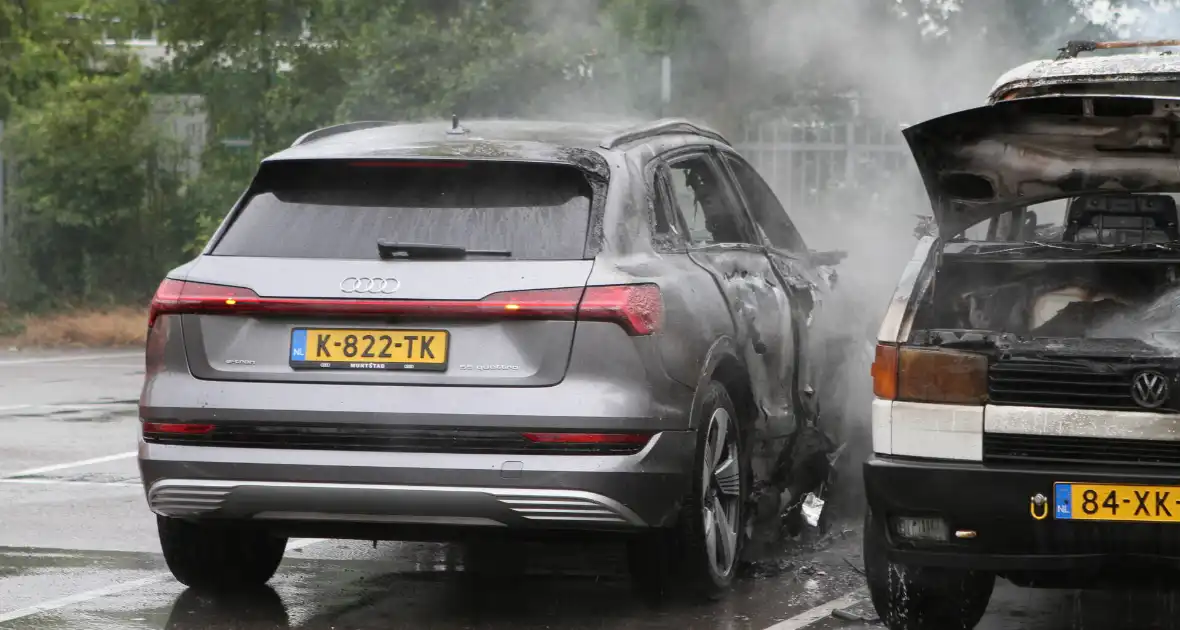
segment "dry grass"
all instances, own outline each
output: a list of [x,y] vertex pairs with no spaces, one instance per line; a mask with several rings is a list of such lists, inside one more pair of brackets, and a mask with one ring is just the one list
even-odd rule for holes
[[79,310],[50,315],[27,316],[22,318],[23,332],[12,336],[0,338],[0,345],[25,348],[81,347],[92,348],[142,346],[145,342],[147,315],[146,309],[130,307],[118,307],[100,310]]

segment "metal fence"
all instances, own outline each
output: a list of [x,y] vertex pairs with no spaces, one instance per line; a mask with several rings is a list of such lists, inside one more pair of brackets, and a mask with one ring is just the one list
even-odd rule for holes
[[915,201],[922,198],[920,183],[910,152],[901,134],[901,126],[876,120],[858,120],[840,123],[778,119],[757,122],[747,126],[746,134],[739,148],[772,186],[789,214],[796,217],[832,203],[834,194],[842,190],[888,186],[894,194],[914,195]]

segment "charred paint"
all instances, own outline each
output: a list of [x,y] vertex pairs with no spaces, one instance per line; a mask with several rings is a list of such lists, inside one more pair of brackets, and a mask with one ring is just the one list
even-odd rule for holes
[[937,249],[935,245],[940,242],[934,237],[925,237],[920,240],[910,261],[904,269],[879,330],[878,340],[883,343],[896,343],[903,340],[909,336],[908,326],[912,320],[918,302],[915,298],[928,287],[933,280],[933,275],[937,260]]
[[1114,97],[1060,97],[1003,102],[936,118],[904,130],[926,187],[940,234],[948,237],[1017,206],[1094,192],[1157,191],[1180,187],[1180,164],[1173,149],[1175,143],[1175,111],[1154,101],[1150,116],[1129,115],[1093,116],[1079,115],[1087,107],[1073,105],[1079,102],[1110,102]]
[[1154,53],[1139,55],[1120,55],[1085,57],[1061,60],[1042,60],[1034,61],[1012,69],[998,79],[989,94],[989,103],[995,103],[1007,95],[1022,89],[1044,87],[1055,88],[1062,90],[1081,84],[1106,83],[1122,83],[1144,81],[1173,82],[1180,78],[1180,59],[1170,55]]
[[989,406],[985,414],[985,431],[992,433],[1024,435],[1040,435],[1084,438],[1123,439],[1175,441],[1180,440],[1180,415],[1143,412],[1082,409],[1059,409],[1036,407],[1002,406]]

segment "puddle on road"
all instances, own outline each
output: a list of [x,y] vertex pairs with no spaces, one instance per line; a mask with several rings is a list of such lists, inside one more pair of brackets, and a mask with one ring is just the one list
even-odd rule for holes
[[160,559],[150,554],[135,552],[99,552],[11,547],[0,547],[0,575],[11,576],[25,575],[52,570],[99,572],[109,570],[152,570],[162,567]]
[[[556,628],[586,630],[669,628],[762,628],[843,594],[841,573],[853,573],[846,567],[822,565],[804,579],[740,579],[729,599],[710,605],[672,598],[656,605],[639,597],[631,587],[621,544],[500,544],[497,551],[521,557],[520,563],[468,571],[473,556],[465,545],[379,543],[378,548],[354,541],[328,541],[302,550],[307,554],[290,553],[269,588],[251,594],[215,597],[187,591],[164,573],[159,582],[75,605],[0,628],[159,630],[233,629],[238,630],[423,627],[445,630],[476,627],[492,630]],[[128,570],[164,570],[158,554],[79,553],[28,549],[0,549],[0,566],[9,565],[22,575],[15,580],[53,579],[66,573],[105,573],[101,587],[128,578]],[[832,548],[853,546],[850,541],[838,541]],[[45,599],[73,594],[55,593]],[[809,565],[801,557],[798,567]]]

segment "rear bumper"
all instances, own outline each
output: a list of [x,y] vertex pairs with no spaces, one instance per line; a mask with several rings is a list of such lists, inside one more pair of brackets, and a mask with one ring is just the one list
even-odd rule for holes
[[693,390],[681,386],[660,388],[641,378],[610,380],[582,378],[571,375],[557,385],[541,387],[463,387],[412,385],[383,386],[347,384],[208,381],[195,378],[187,372],[169,370],[149,377],[140,398],[140,417],[149,421],[342,424],[418,427],[588,431],[651,431],[688,429]]
[[[1040,493],[1052,501],[1055,482],[1083,482],[1180,486],[1180,471],[1174,469],[1101,466],[1002,466],[960,462],[874,457],[863,466],[866,494],[873,517],[870,526],[885,528],[889,559],[906,564],[1020,573],[1137,567],[1158,565],[1180,567],[1180,523],[1116,523],[1055,520],[1050,502],[1048,517],[1038,521],[1030,513],[1030,498]],[[885,524],[894,516],[927,516],[944,518],[952,535],[950,543],[914,542],[899,539]],[[975,539],[954,539],[955,530],[977,531]]]
[[687,431],[664,431],[635,455],[508,455],[266,449],[155,444],[140,441],[139,464],[150,508],[156,513],[173,517],[237,519],[276,522],[477,527],[544,530],[551,529],[628,530],[671,525],[689,488],[695,433]]

